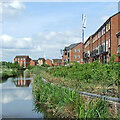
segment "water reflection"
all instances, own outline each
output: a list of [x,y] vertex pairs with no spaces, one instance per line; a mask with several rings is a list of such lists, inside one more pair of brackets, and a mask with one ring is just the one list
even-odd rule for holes
[[33,100],[32,91],[32,87],[31,83],[33,79],[33,75],[28,74],[27,72],[27,74],[23,73],[25,74],[20,74],[20,76],[15,78],[9,78],[3,83],[2,84],[2,101],[0,101],[2,105],[2,117],[5,118],[43,118],[43,114],[39,112],[40,113],[38,113],[34,111],[33,112],[34,107]]

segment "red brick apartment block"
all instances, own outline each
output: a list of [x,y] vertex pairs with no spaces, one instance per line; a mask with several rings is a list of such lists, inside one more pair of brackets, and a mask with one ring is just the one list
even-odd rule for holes
[[30,63],[31,58],[28,57],[30,56],[17,56],[14,58],[14,62],[16,62],[17,61],[21,67],[22,64],[24,64],[24,67],[27,67]]
[[30,62],[30,66],[34,66],[38,65],[38,60],[31,60]]
[[52,59],[52,62],[53,66],[61,65],[62,63],[62,59]]
[[40,66],[45,63],[45,59],[43,58],[39,58],[38,60],[39,66]]
[[63,53],[62,59],[62,63],[68,62],[68,63],[72,61],[72,62],[76,62],[75,61],[82,64],[83,60],[82,62],[83,57],[82,53],[83,55],[83,49],[82,51],[83,45],[81,42],[79,43],[72,44],[67,47],[64,48]]
[[120,34],[120,12],[118,12],[118,13],[110,17],[96,32],[88,38],[84,44],[85,54],[84,52],[85,58],[85,63],[89,62],[93,62],[94,60],[98,60],[99,62],[103,62],[107,61],[106,62],[110,61],[111,53],[114,54],[118,55],[119,57],[115,57],[115,61],[118,62],[120,61],[120,37],[119,38]]
[[48,60],[45,60],[45,64],[50,65],[48,66],[52,66],[52,61],[50,59],[46,59]]

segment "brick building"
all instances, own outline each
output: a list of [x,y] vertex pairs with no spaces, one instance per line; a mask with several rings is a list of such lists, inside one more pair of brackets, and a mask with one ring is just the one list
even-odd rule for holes
[[88,38],[84,44],[84,49],[85,63],[88,62],[93,62],[94,60],[98,60],[100,62],[106,62],[110,61],[111,53],[114,54],[118,55],[119,57],[115,57],[115,61],[117,62],[120,61],[120,57],[119,48],[120,50],[119,45],[120,45],[119,41],[120,37],[119,38],[120,34],[120,12],[118,12],[118,13],[110,17],[96,32]]
[[45,63],[45,59],[43,58],[39,58],[38,60],[39,66],[40,66]]
[[55,66],[63,64],[62,63],[62,59],[52,59],[52,65]]
[[118,39],[118,45],[117,52],[119,55],[119,60],[118,60],[120,63],[120,33],[119,31],[116,35]]
[[30,62],[30,66],[34,66],[38,65],[38,60],[31,60]]
[[17,56],[14,58],[14,62],[16,62],[16,60],[21,67],[24,63],[24,65],[25,69],[30,63],[31,58],[28,57],[30,56]]
[[82,56],[83,52],[82,48],[83,44],[80,42],[81,43],[77,43],[69,45],[69,46],[64,48],[63,53],[62,59],[62,63],[68,62],[68,63],[72,61],[72,62],[76,62],[74,61],[81,63],[82,63],[83,55]]
[[45,64],[50,65],[48,66],[52,66],[52,61],[50,59],[46,59],[48,60],[45,60]]

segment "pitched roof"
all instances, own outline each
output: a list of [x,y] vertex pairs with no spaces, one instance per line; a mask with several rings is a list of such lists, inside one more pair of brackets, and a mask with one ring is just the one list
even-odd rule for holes
[[40,58],[37,60],[45,60],[45,58]]
[[14,58],[26,58],[30,56],[28,56],[17,56]]
[[32,60],[37,64],[38,64],[38,60]]
[[65,49],[68,50],[73,49],[75,47],[79,44],[82,43],[80,42],[81,43],[76,43],[72,44],[67,47],[65,47],[64,51]]
[[45,61],[52,61],[50,59],[46,59]]

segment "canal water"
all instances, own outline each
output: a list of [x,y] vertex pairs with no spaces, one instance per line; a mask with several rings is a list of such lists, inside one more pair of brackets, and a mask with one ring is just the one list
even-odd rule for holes
[[33,75],[28,74],[24,73],[25,74],[20,74],[19,77],[13,78],[12,77],[2,81],[2,83],[0,83],[0,90],[2,90],[2,102],[0,99],[0,105],[2,105],[2,118],[44,118],[44,116],[42,112],[37,112],[33,109],[35,108],[33,100],[32,89],[32,84],[31,84],[33,80]]

